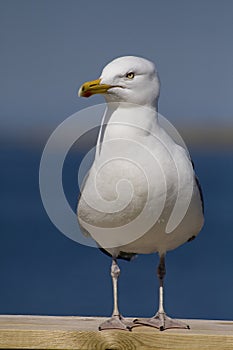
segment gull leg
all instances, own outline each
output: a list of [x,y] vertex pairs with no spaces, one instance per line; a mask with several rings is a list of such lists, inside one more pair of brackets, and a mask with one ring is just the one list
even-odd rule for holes
[[164,278],[166,273],[165,260],[165,255],[160,256],[160,260],[157,272],[158,277],[159,281],[159,308],[157,313],[152,318],[148,319],[137,319],[133,321],[137,324],[145,325],[157,328],[161,330],[162,331],[166,329],[173,328],[178,328],[189,329],[189,326],[179,320],[173,319],[167,316],[164,310]]
[[113,288],[113,297],[114,303],[112,317],[103,323],[99,326],[99,330],[114,329],[131,330],[132,325],[133,326],[132,322],[125,320],[122,316],[119,311],[118,304],[118,288],[117,284],[118,282],[118,278],[120,274],[120,269],[115,258],[113,258],[112,263],[111,269],[111,273]]

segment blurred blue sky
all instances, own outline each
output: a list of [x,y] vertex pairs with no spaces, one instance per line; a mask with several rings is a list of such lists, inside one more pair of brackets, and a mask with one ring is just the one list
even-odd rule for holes
[[0,64],[1,131],[14,133],[34,129],[38,131],[48,127],[52,130],[66,117],[83,108],[103,101],[102,96],[95,96],[90,99],[79,99],[76,94],[81,83],[97,77],[105,64],[117,56],[128,55],[139,55],[156,62],[162,84],[161,96],[159,106],[160,112],[172,122],[179,120],[191,125],[196,122],[214,125],[224,124],[228,125],[233,123],[233,47],[232,43],[233,23],[232,19],[233,1],[229,0],[172,0],[116,1],[104,0],[93,2],[70,0],[66,1],[62,0],[0,0],[0,33],[1,47]]
[[[86,107],[103,102],[103,97],[96,95],[89,99],[77,98],[78,88],[84,81],[97,78],[106,63],[121,55],[139,55],[156,62],[162,85],[159,106],[160,113],[169,119],[175,126],[186,125],[189,129],[184,138],[189,148],[203,189],[205,200],[205,225],[198,239],[168,254],[168,275],[166,281],[166,305],[170,316],[222,319],[232,319],[233,261],[232,209],[233,177],[232,147],[233,113],[233,0],[105,0],[93,1],[65,0],[0,0],[0,134],[1,194],[0,275],[1,279],[0,298],[0,314],[110,315],[112,305],[112,295],[109,273],[110,260],[98,251],[75,243],[60,233],[50,221],[43,207],[39,192],[38,171],[42,150],[46,139],[55,127],[69,116]],[[140,257],[128,265],[123,261],[120,287],[122,312],[126,315],[151,316],[154,311],[157,286],[155,279],[155,266],[157,262],[153,255]],[[78,199],[77,171],[81,160],[80,148],[67,157],[63,173],[64,190],[74,210]],[[226,140],[225,148],[218,147],[217,138],[220,134],[221,140]],[[202,147],[208,137],[216,147]],[[44,134],[39,148],[35,147],[37,136]],[[192,132],[198,146],[192,149]],[[22,143],[13,143],[20,134]],[[92,133],[92,143],[96,140]]]

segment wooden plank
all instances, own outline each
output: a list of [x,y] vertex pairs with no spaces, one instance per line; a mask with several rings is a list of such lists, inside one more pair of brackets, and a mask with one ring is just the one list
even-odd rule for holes
[[190,325],[191,330],[181,330],[175,329],[162,332],[153,328],[143,326],[134,328],[131,332],[116,330],[97,331],[98,325],[106,319],[98,317],[72,317],[34,316],[8,316],[2,315],[0,318],[0,349],[63,349],[108,350],[112,349],[119,350],[123,349],[128,350],[138,349],[143,350],[159,349],[163,350],[167,349],[178,350],[233,350],[233,321],[184,320]]

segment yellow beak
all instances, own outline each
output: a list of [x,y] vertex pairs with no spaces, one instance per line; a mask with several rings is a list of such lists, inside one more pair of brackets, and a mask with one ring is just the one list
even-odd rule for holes
[[112,85],[104,84],[100,84],[101,80],[102,79],[98,79],[92,81],[86,82],[81,86],[78,92],[78,96],[83,97],[89,97],[94,94],[105,94],[108,90],[109,88],[113,87]]

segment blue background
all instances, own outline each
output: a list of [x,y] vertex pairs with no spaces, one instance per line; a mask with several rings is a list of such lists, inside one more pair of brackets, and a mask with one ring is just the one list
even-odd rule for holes
[[[107,1],[91,2],[50,0],[26,1],[2,0],[0,4],[0,21],[1,45],[0,68],[1,127],[0,131],[1,159],[0,182],[1,186],[0,279],[0,314],[90,315],[110,315],[112,306],[111,280],[109,275],[110,259],[96,249],[83,246],[71,241],[57,230],[50,221],[40,199],[38,179],[40,157],[46,140],[54,128],[64,119],[78,110],[102,102],[101,95],[87,100],[77,98],[77,90],[84,81],[97,78],[105,64],[118,56],[130,54],[144,56],[156,62],[162,83],[159,111],[175,125],[181,125],[186,130],[202,130],[201,146],[198,133],[192,135],[192,142],[186,138],[204,192],[206,212],[205,226],[196,240],[167,254],[166,301],[167,312],[172,316],[187,318],[232,319],[233,267],[233,218],[232,214],[233,200],[233,143],[225,140],[224,132],[233,130],[232,32],[233,28],[232,16],[233,4],[230,0],[216,1],[212,0],[198,1],[167,0],[143,1]],[[139,257],[130,263],[120,262],[122,270],[120,281],[120,307],[123,314],[130,316],[150,316],[156,311],[158,298],[156,272],[158,257],[154,254]],[[71,205],[75,209],[78,193],[76,174],[82,155],[78,150],[71,153],[64,169],[64,188]]]

